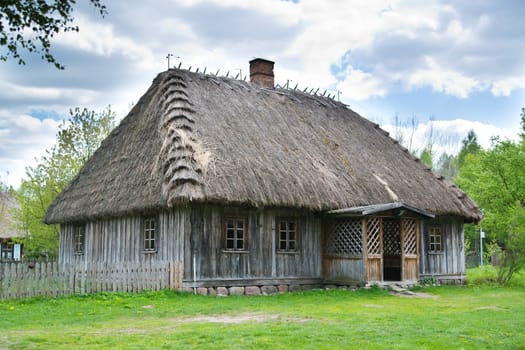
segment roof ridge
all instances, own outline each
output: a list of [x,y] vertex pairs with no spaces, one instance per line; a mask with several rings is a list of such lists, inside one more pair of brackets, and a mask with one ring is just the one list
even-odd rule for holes
[[[329,93],[327,95],[328,89],[324,89],[323,93],[318,93],[322,88],[309,88],[307,85],[302,91],[298,88],[300,84],[296,84],[292,89],[288,83],[285,85],[276,84],[274,88],[267,88],[260,86],[253,86],[262,90],[279,93],[278,91],[281,90],[304,94],[313,97],[321,98],[325,100],[329,100],[333,102],[338,103],[348,108],[349,106],[335,99],[338,94],[337,92]],[[181,62],[177,67],[170,68],[164,72],[177,71],[184,71],[193,74],[199,75],[203,78],[214,79],[212,78],[226,79],[232,81],[244,82],[249,83],[247,80],[248,75],[242,75],[242,71],[235,76],[230,76],[230,70],[227,70],[226,75],[220,75],[220,68],[214,73],[207,73],[207,67],[201,70],[198,66],[192,73],[193,66],[189,66],[187,69],[181,68],[182,64]]]

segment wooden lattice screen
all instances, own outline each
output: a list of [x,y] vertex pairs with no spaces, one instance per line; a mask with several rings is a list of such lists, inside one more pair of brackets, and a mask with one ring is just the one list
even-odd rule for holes
[[400,256],[401,254],[400,224],[398,220],[393,220],[385,219],[383,220],[384,240],[384,250],[383,254],[389,256]]
[[345,257],[353,257],[362,255],[362,226],[361,219],[357,218],[350,218],[352,219],[339,220],[334,222],[329,232],[329,234],[326,240],[325,249],[325,254],[330,256]]
[[382,255],[381,238],[381,218],[371,217],[367,219],[367,255]]
[[417,255],[417,221],[413,219],[403,219],[404,233],[404,255]]

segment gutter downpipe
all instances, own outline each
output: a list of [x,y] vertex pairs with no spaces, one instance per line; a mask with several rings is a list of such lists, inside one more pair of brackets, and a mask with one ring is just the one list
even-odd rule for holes
[[194,250],[193,252],[193,282],[194,292],[195,296],[197,294],[196,277],[196,255]]

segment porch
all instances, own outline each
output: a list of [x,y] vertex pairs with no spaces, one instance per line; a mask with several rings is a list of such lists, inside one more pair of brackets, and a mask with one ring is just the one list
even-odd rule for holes
[[358,284],[379,282],[411,282],[419,280],[419,240],[421,218],[433,218],[433,215],[422,210],[402,203],[390,203],[379,205],[351,208],[329,212],[325,224],[325,232],[323,248],[323,279],[329,283],[351,283]]

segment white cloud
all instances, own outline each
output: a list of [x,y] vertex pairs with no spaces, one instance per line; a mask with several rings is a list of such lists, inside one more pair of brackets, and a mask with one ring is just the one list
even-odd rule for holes
[[516,77],[511,77],[497,81],[493,82],[491,90],[492,94],[496,96],[509,96],[513,90],[520,89],[525,89],[525,76],[520,76]]
[[480,83],[475,79],[464,75],[459,72],[453,71],[438,65],[431,57],[426,57],[426,67],[419,68],[412,73],[408,79],[409,86],[431,86],[434,91],[441,92],[461,98],[465,98],[469,96],[470,93],[480,87]]
[[430,120],[424,123],[415,122],[415,125],[409,122],[400,122],[399,125],[388,124],[382,125],[382,128],[390,133],[393,138],[402,139],[402,144],[406,147],[416,151],[417,154],[431,143],[434,152],[439,155],[444,152],[450,154],[457,154],[461,148],[461,142],[467,135],[470,130],[474,130],[477,136],[479,144],[485,149],[491,148],[491,138],[495,136],[505,139],[517,141],[518,137],[516,130],[511,130],[507,128],[498,127],[494,125],[477,121],[470,121],[462,119],[455,119],[453,120],[440,120],[434,121]]
[[[90,21],[85,17],[80,14],[75,17],[75,22],[82,30],[75,32],[70,31],[65,33],[61,33],[55,40],[56,44],[78,49],[101,56],[110,56],[117,53],[135,62],[139,65],[145,68],[151,65],[154,60],[154,56],[146,43],[137,43],[131,38],[116,34],[114,30],[113,25],[108,22],[99,23]],[[174,29],[183,28],[183,26],[172,28]]]
[[344,80],[338,83],[337,88],[342,92],[344,97],[359,101],[375,96],[385,96],[386,90],[381,80],[377,79],[371,74],[349,67],[346,72]]
[[44,155],[46,149],[51,148],[55,142],[55,136],[59,128],[60,122],[52,119],[45,119],[41,120],[28,115],[20,115],[14,116],[6,115],[2,112],[0,115],[0,160],[2,173],[9,173],[7,180],[9,185],[16,187],[20,184],[22,177],[25,173],[25,167],[35,165],[35,159]]

